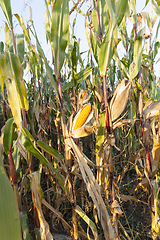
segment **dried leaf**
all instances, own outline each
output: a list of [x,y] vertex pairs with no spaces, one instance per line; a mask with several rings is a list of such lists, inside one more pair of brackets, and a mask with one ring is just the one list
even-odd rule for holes
[[139,120],[136,118],[134,119],[125,119],[118,121],[114,122],[113,125],[113,130],[117,128],[119,128],[125,125],[127,125],[131,123],[137,121],[135,120]]
[[33,193],[32,196],[33,202],[35,207],[36,207],[40,224],[40,228],[41,240],[53,240],[53,237],[51,233],[50,234],[49,226],[44,217],[43,212],[41,206],[41,191],[40,186],[38,182],[38,174],[39,173],[35,172],[31,174],[30,173],[31,181],[31,188]]
[[117,200],[114,200],[111,206],[111,207],[115,213],[119,214],[117,215],[122,215],[123,213]]
[[148,205],[148,203],[142,201],[133,196],[120,194],[119,197],[120,197],[122,201],[128,201],[129,200],[137,202],[143,202],[143,203]]
[[68,145],[70,145],[77,159],[81,172],[82,175],[88,191],[95,205],[96,205],[98,216],[101,222],[103,228],[105,240],[112,240],[116,239],[116,235],[112,226],[110,218],[103,200],[100,194],[100,189],[98,184],[89,166],[88,166],[84,157],[84,153],[83,155],[80,150],[73,140],[74,139],[69,138],[68,141]]

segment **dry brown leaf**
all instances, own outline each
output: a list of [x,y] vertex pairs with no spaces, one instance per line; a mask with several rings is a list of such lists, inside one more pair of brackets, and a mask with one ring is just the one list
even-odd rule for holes
[[50,234],[49,226],[44,217],[43,212],[41,207],[40,196],[40,187],[38,183],[38,177],[37,172],[33,172],[35,173],[30,174],[31,180],[32,178],[31,182],[32,196],[33,202],[35,207],[36,207],[40,224],[40,230],[41,240],[53,240],[53,237],[51,233]]
[[147,185],[148,187],[149,182],[147,178],[143,178],[142,180],[137,186],[134,191],[136,191],[141,187],[145,190],[147,190]]
[[135,120],[139,120],[136,118],[134,119],[125,119],[118,121],[117,120],[114,124],[113,122],[113,130],[117,128],[124,126],[122,125],[127,125],[131,123],[137,121]]
[[147,203],[142,201],[133,196],[127,195],[119,194],[119,198],[120,197],[122,201],[128,201],[129,200],[137,202],[143,202],[145,204],[149,204]]
[[117,213],[119,216],[123,214],[123,213],[117,200],[114,200],[111,206],[111,207],[115,213]]
[[115,230],[114,230],[108,213],[104,202],[101,196],[100,192],[100,188],[89,166],[88,166],[83,154],[82,154],[80,150],[73,140],[74,139],[69,138],[68,141],[68,146],[69,144],[72,148],[77,159],[83,179],[86,185],[88,191],[93,201],[96,206],[99,219],[102,225],[103,230],[104,232],[104,236],[106,240],[112,240],[116,239],[116,235]]

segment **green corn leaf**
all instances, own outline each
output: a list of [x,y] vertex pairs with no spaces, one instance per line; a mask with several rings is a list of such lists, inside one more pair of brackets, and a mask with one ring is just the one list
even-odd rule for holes
[[51,45],[54,53],[55,65],[57,75],[58,77],[59,72],[61,69],[64,61],[65,55],[65,48],[66,50],[69,34],[69,4],[68,0],[55,0],[53,6],[52,16],[51,35]]
[[116,8],[115,1],[107,0],[106,1],[107,8],[110,16],[110,24],[111,24],[115,27],[117,23],[117,21]]
[[[78,81],[78,83],[86,79],[90,74],[92,70],[92,67],[88,67],[88,68],[82,70],[78,73],[74,75],[76,76],[74,76],[77,83]],[[74,85],[74,81],[72,80],[71,82],[67,83],[62,87],[62,91],[66,91],[65,90],[73,87]]]
[[34,141],[35,140],[28,130],[24,127],[22,125],[22,131],[24,135],[28,137],[31,141]]
[[5,35],[5,50],[6,52],[10,50],[10,52],[12,47],[12,51],[13,53],[13,48],[12,39],[11,32],[7,23],[6,21],[4,29]]
[[4,240],[10,240],[8,239],[17,240],[22,240],[21,233],[21,229],[19,215],[18,210],[13,191],[11,184],[4,170],[2,163],[2,158],[0,153],[0,183],[4,183],[2,184],[0,184],[0,238]]
[[31,43],[31,41],[28,31],[25,26],[23,18],[21,17],[17,14],[13,15],[16,17],[19,23],[23,30],[24,35],[27,45],[27,46],[30,52],[32,50]]
[[17,54],[20,60],[21,64],[23,63],[24,57],[24,49],[25,51],[24,46],[24,34],[17,34],[15,38],[16,42],[17,49],[16,47],[17,51]]
[[33,144],[28,137],[25,137],[24,142],[24,144],[23,142],[25,148],[37,158],[46,166],[50,165],[50,163],[42,154]]
[[37,49],[42,58],[43,58],[46,69],[47,72],[50,79],[52,85],[54,89],[58,99],[59,99],[58,88],[58,86],[55,75],[54,76],[53,71],[52,69],[49,65],[45,55],[43,49],[42,49],[37,36],[36,32],[35,31],[35,36],[37,45]]
[[154,9],[158,16],[159,15],[160,17],[160,6],[159,6],[152,0],[153,6],[154,4]]
[[12,146],[12,142],[13,130],[13,118],[9,118],[11,119],[8,119],[5,125],[4,132],[3,141],[3,145],[5,153],[6,153],[7,155],[10,150]]
[[103,143],[105,137],[104,133],[105,125],[105,112],[103,112],[102,114],[101,112],[100,120],[100,124],[97,138],[96,143],[96,152],[99,152],[101,144]]
[[91,229],[96,240],[100,239],[98,237],[98,232],[96,226],[93,221],[89,218],[83,210],[77,205],[75,208],[75,210],[79,215],[88,225]]
[[37,143],[38,146],[45,151],[51,155],[58,160],[60,160],[64,159],[63,155],[59,154],[58,151],[51,147],[47,144],[42,141],[38,140]]
[[96,33],[100,39],[100,35],[98,21],[96,9],[94,8],[92,12],[91,20],[94,28],[94,31],[96,31]]
[[142,54],[143,50],[142,45],[142,37],[138,37],[135,39],[134,48],[134,60],[130,66],[129,70],[130,80],[130,81],[136,77],[140,69],[141,63]]
[[99,64],[100,74],[101,76],[105,76],[107,67],[110,62],[111,58],[113,57],[114,51],[114,47],[113,30],[113,25],[112,25],[110,30],[109,32],[104,39],[102,43],[101,50],[100,48],[99,60]]
[[2,8],[4,14],[10,26],[10,28],[13,28],[12,18],[12,14],[10,0],[0,0],[0,4]]
[[128,7],[128,0],[119,0],[116,4],[117,19],[117,21],[118,27],[120,25],[122,21],[126,11]]
[[3,53],[4,51],[4,44],[1,40],[0,45],[0,53]]
[[46,166],[47,166],[55,173],[62,188],[63,189],[65,189],[64,182],[63,178],[61,176],[52,165],[43,155],[38,149],[30,140],[28,137],[25,137],[24,140],[23,146],[24,144],[24,146],[27,150],[29,152],[34,156],[41,161],[41,163],[45,165]]
[[91,44],[93,55],[97,63],[98,63],[98,58],[100,51],[100,45],[99,41],[95,38],[94,34],[91,32]]
[[24,240],[32,240],[32,238],[29,233],[28,221],[27,214],[26,212],[21,212],[21,225],[22,229],[23,237]]

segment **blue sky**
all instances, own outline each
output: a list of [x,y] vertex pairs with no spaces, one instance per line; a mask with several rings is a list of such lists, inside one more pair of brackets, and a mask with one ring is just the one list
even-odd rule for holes
[[[12,12],[12,14],[18,13],[18,14],[23,16],[24,20],[27,21],[30,17],[30,7],[32,10],[32,16],[37,32],[38,36],[46,55],[49,61],[52,59],[49,59],[51,56],[50,50],[50,46],[46,44],[45,29],[44,16],[45,6],[45,2],[42,0],[29,0],[31,1],[25,0],[11,0]],[[88,49],[88,46],[85,33],[84,20],[85,22],[84,17],[79,14],[77,16],[77,21],[75,29],[75,34],[77,38],[81,40],[80,47],[80,51],[84,51]],[[146,11],[151,12],[151,7],[149,3],[145,9],[144,8],[146,0],[139,0],[141,1],[137,1],[137,13],[138,13],[142,11]],[[6,21],[1,9],[0,10],[0,37],[1,35],[0,41],[4,41],[4,25],[5,21]],[[14,22],[14,32],[17,33],[22,33],[21,29],[20,28],[17,23],[15,18],[13,18]],[[90,5],[90,1],[86,1],[83,6],[82,9],[85,13]],[[70,15],[71,23],[76,15],[76,11]],[[156,75],[160,75],[160,71],[158,67],[158,66],[155,67]],[[120,54],[123,54],[123,50],[120,45],[118,49],[118,50]],[[132,28],[132,23],[128,21],[128,29]],[[70,7],[72,7],[72,3],[71,2]]]

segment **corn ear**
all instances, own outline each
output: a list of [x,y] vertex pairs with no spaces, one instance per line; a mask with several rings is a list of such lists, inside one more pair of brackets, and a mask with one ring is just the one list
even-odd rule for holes
[[86,105],[86,107],[85,105],[79,113],[80,114],[76,116],[78,116],[75,122],[75,124],[73,130],[74,131],[79,128],[83,126],[83,125],[86,121],[88,117],[91,110],[91,106],[90,105]]

